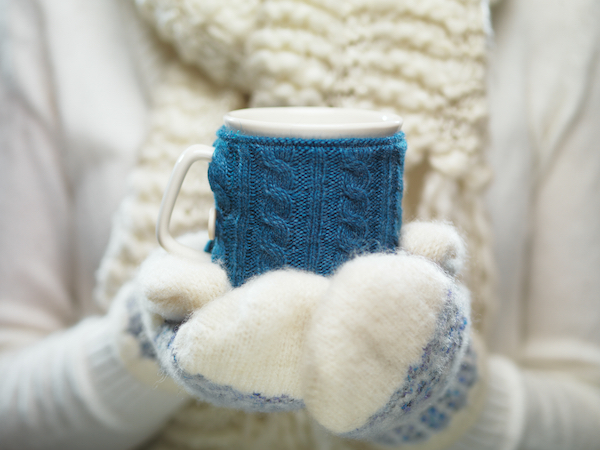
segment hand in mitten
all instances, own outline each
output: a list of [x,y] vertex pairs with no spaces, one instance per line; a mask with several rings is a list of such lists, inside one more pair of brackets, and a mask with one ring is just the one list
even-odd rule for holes
[[405,249],[397,253],[360,256],[342,266],[331,278],[289,269],[274,271],[252,279],[239,288],[231,289],[224,271],[207,256],[205,261],[188,260],[159,251],[143,264],[139,278],[145,288],[143,308],[145,326],[164,369],[193,396],[213,404],[253,411],[282,411],[305,406],[324,427],[343,436],[393,443],[421,439],[444,427],[454,412],[461,409],[477,376],[470,338],[468,293],[454,282],[454,276],[464,257],[462,243],[453,228],[440,224],[405,225],[403,244]]
[[437,223],[414,223],[403,227],[402,251],[395,254],[378,254],[360,257],[348,262],[333,276],[328,290],[315,310],[306,343],[305,365],[303,369],[303,394],[307,409],[324,427],[339,435],[389,444],[412,443],[426,439],[447,426],[455,414],[464,407],[478,375],[476,358],[471,339],[469,294],[454,279],[464,260],[464,244],[451,226]]
[[150,340],[142,324],[142,314],[141,303],[145,300],[143,286],[138,278],[135,278],[120,289],[109,310],[107,319],[112,329],[111,335],[114,339],[115,350],[128,372],[136,379],[144,385],[184,397],[181,388],[168,377],[164,373],[157,358],[154,346]]
[[202,260],[186,259],[158,250],[142,265],[138,279],[144,290],[144,323],[164,370],[193,396],[216,405],[251,411],[271,412],[303,408],[300,376],[306,331],[315,307],[328,285],[328,279],[311,273],[283,270],[271,272],[251,280],[239,288],[231,289],[225,272],[219,265],[211,263],[209,254]]

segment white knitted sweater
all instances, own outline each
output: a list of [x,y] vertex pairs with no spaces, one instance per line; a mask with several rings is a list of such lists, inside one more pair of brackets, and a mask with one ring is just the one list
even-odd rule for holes
[[[154,245],[154,223],[162,190],[175,158],[188,143],[210,143],[225,111],[246,105],[323,104],[394,110],[405,117],[410,150],[407,161],[406,219],[439,217],[454,220],[468,238],[471,256],[467,282],[474,291],[480,327],[493,330],[489,346],[521,361],[522,369],[502,357],[490,357],[487,402],[479,421],[455,444],[464,448],[592,448],[598,440],[598,313],[593,301],[600,287],[590,271],[597,259],[588,249],[600,246],[597,217],[588,213],[600,209],[598,191],[589,188],[600,168],[589,144],[597,138],[589,122],[600,106],[597,87],[593,90],[594,18],[600,17],[593,3],[580,0],[568,12],[535,4],[524,7],[507,0],[500,6],[494,72],[511,84],[492,83],[492,139],[501,149],[491,154],[500,181],[491,194],[503,280],[497,320],[491,314],[491,242],[482,207],[482,189],[490,179],[483,162],[485,34],[479,1],[329,2],[223,2],[171,1],[139,2],[139,7],[195,70],[155,42],[126,5],[90,0],[84,9],[78,1],[11,2],[1,4],[22,27],[8,29],[2,91],[13,114],[1,131],[12,159],[0,163],[3,183],[30,188],[2,198],[2,248],[1,349],[0,366],[5,377],[0,399],[0,448],[125,448],[149,438],[179,407],[180,401],[145,388],[129,376],[113,350],[106,318],[90,319],[48,340],[46,334],[66,328],[92,309],[90,278],[102,250],[110,213],[123,192],[123,174],[132,164],[133,148],[145,137],[98,276],[95,296],[106,306]],[[279,448],[331,448],[363,445],[334,439],[321,432],[304,414],[252,415],[194,404],[178,412],[152,444],[157,448]],[[546,34],[530,27],[532,16],[572,34],[574,48],[553,41],[553,50],[571,58],[572,88],[555,91],[561,82],[528,85],[522,59],[532,56],[537,78],[560,60],[510,38],[529,29],[534,48]],[[203,226],[210,195],[200,164],[184,188],[172,222],[175,234]],[[560,155],[562,172],[529,163],[529,155]],[[150,91],[154,91],[149,132],[142,125]],[[569,94],[551,104],[544,102],[546,92]],[[560,196],[565,180],[578,202]],[[556,204],[569,213],[554,218],[551,213]],[[534,140],[523,131],[531,122],[535,128]],[[533,109],[518,101],[531,93]],[[527,240],[527,228],[536,229],[536,241]],[[574,230],[567,217],[583,217]],[[520,325],[518,334],[501,324]],[[579,26],[579,17],[587,17],[591,25]],[[526,217],[529,204],[535,207],[534,217]],[[526,292],[521,280],[531,272]],[[571,175],[586,160],[586,170]],[[503,178],[507,173],[516,178],[514,184]],[[552,245],[557,234],[565,245]],[[573,134],[564,130],[576,123]],[[35,179],[41,189],[30,189]]]

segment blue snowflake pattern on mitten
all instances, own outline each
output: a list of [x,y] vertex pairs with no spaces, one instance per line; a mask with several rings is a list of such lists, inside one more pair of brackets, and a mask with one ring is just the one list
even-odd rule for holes
[[467,341],[468,319],[454,300],[454,293],[450,290],[447,300],[438,320],[436,330],[432,339],[424,349],[419,366],[410,366],[404,383],[392,396],[386,405],[374,414],[364,426],[343,435],[349,438],[366,439],[386,444],[412,443],[427,439],[434,433],[446,427],[450,421],[453,412],[465,406],[469,390],[477,378],[476,355]]

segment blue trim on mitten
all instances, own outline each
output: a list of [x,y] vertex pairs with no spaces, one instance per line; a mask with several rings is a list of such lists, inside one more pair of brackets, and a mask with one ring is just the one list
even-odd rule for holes
[[454,298],[454,294],[451,290],[439,318],[433,338],[423,350],[420,364],[409,368],[404,384],[393,394],[387,404],[369,418],[365,425],[353,431],[343,434],[343,437],[366,440],[392,445],[403,443],[412,443],[427,439],[433,434],[447,426],[453,412],[465,406],[469,390],[477,378],[476,356],[468,342],[470,329],[466,312],[459,308]]
[[141,357],[144,358],[156,360],[157,356],[154,348],[144,329],[140,307],[137,299],[135,296],[131,296],[126,300],[127,318],[127,325],[125,331],[136,339],[138,343]]
[[459,372],[450,381],[443,395],[435,400],[432,404],[423,411],[406,417],[402,424],[388,432],[378,436],[377,441],[384,444],[395,445],[402,443],[414,443],[426,440],[435,433],[447,427],[454,413],[466,406],[469,392],[477,380],[478,376],[477,361],[477,356],[472,347],[469,345],[460,366]]
[[191,374],[182,369],[179,365],[176,354],[173,348],[173,342],[182,323],[165,321],[159,329],[154,341],[158,353],[161,357],[161,365],[178,384],[184,387],[189,394],[198,399],[220,407],[225,407],[252,412],[280,412],[301,409],[305,406],[303,400],[284,395],[276,396],[267,396],[257,392],[243,392],[227,385],[222,385],[211,381],[200,374]]

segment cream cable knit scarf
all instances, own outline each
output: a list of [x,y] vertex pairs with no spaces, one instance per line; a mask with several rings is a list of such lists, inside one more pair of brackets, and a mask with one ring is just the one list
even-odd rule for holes
[[[481,331],[490,312],[493,285],[490,229],[483,209],[482,192],[491,177],[482,157],[486,115],[485,90],[485,16],[480,0],[146,0],[137,0],[137,6],[164,39],[174,45],[180,57],[169,60],[164,81],[155,96],[151,127],[131,179],[131,188],[115,219],[110,244],[98,274],[97,297],[106,307],[123,284],[130,279],[138,266],[157,245],[154,232],[161,196],[177,156],[192,143],[211,143],[226,111],[248,106],[315,105],[354,107],[391,111],[403,115],[409,148],[406,159],[404,221],[437,219],[452,221],[466,238],[470,255],[465,281],[472,291],[475,326]],[[275,441],[277,448],[360,448],[362,444],[331,438],[315,427],[303,412],[276,415],[250,414],[194,404],[183,410],[161,434],[152,448],[266,448]],[[175,235],[205,227],[212,196],[206,177],[206,164],[197,163],[183,186],[170,227]]]

